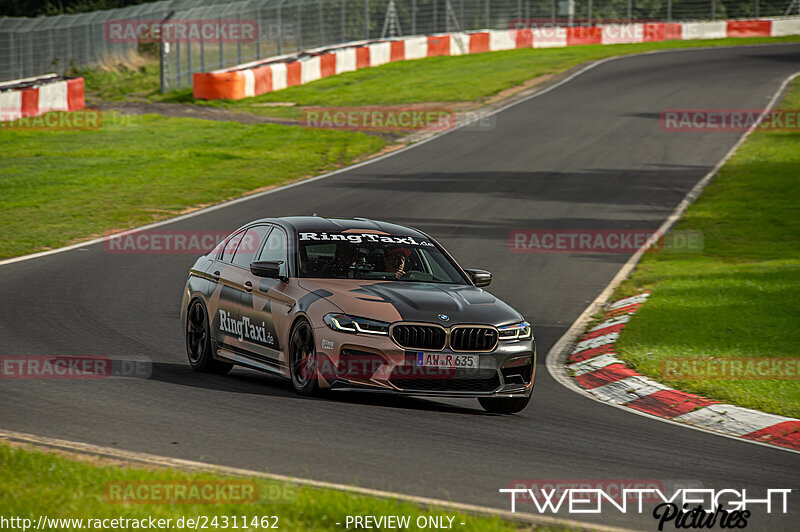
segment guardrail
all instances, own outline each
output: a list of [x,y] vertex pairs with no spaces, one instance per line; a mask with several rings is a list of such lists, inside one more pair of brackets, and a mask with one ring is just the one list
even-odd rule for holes
[[4,82],[0,84],[0,121],[6,121],[37,116],[50,111],[73,111],[85,108],[84,93],[84,78],[68,78],[60,77],[54,74],[47,75]]

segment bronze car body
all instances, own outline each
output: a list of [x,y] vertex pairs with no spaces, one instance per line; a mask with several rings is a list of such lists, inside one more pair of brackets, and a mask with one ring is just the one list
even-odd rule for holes
[[[302,394],[322,389],[367,390],[426,396],[479,398],[486,410],[511,413],[523,409],[532,394],[535,369],[535,343],[528,324],[518,312],[476,285],[487,285],[491,275],[480,270],[463,270],[438,243],[422,232],[407,227],[368,220],[327,219],[316,216],[262,219],[241,227],[208,254],[199,258],[191,269],[183,295],[182,320],[190,362],[196,370],[225,373],[235,364],[288,377]],[[400,251],[408,260],[408,272],[381,272],[388,254]]]

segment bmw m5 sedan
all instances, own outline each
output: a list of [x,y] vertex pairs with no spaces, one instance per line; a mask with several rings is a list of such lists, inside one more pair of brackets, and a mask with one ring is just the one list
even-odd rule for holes
[[488,271],[462,268],[432,237],[414,228],[366,219],[335,219],[313,216],[258,219],[238,229],[192,266],[184,291],[181,312],[189,363],[195,371],[225,374],[234,364],[287,377],[299,394],[312,394],[325,390],[360,390],[433,397],[476,398],[487,412],[512,414],[525,409],[533,393],[536,351],[531,325],[515,310],[483,289],[493,279]]

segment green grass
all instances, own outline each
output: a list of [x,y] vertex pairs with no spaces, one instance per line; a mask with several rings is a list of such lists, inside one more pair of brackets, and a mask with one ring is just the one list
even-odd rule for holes
[[0,259],[63,245],[93,235],[152,222],[177,214],[188,208],[239,196],[255,189],[317,174],[352,162],[355,158],[378,151],[385,143],[381,138],[360,133],[309,129],[268,124],[250,125],[189,119],[167,118],[155,115],[125,116],[107,113],[102,128],[90,131],[31,131],[0,127],[3,147],[0,163]]
[[[277,516],[278,529],[289,531],[317,531],[342,530],[347,515],[408,515],[414,523],[419,516],[453,516],[454,529],[507,532],[521,529],[519,525],[497,518],[479,517],[441,509],[425,508],[392,500],[354,495],[338,491],[295,486],[256,478],[258,496],[255,502],[235,504],[225,503],[181,504],[107,502],[106,483],[151,482],[164,486],[182,482],[210,482],[230,480],[234,478],[204,473],[189,473],[171,470],[149,470],[115,466],[100,466],[55,455],[14,448],[0,444],[0,513],[4,518],[17,517],[32,519],[35,527],[40,515],[52,518],[137,518],[173,519],[205,517],[211,520],[216,516],[221,527],[221,516],[237,517],[242,527],[242,516],[246,516],[249,525],[254,517]],[[278,503],[269,497],[270,493],[281,495]],[[78,528],[73,525],[58,530],[73,530]]]
[[[755,131],[707,187],[697,202],[690,207],[674,230],[703,231],[705,247],[701,253],[648,253],[632,275],[618,290],[619,297],[643,289],[650,289],[653,294],[627,326],[616,345],[621,358],[643,373],[677,388],[742,406],[800,418],[800,380],[695,380],[675,381],[662,378],[659,364],[665,357],[798,357],[800,341],[800,219],[797,214],[800,203],[800,132]],[[780,107],[786,109],[800,109],[800,80],[796,80]]]
[[85,91],[95,93],[100,99],[115,101],[126,100],[132,97],[147,98],[155,98],[159,96],[160,78],[158,61],[151,60],[139,67],[121,66],[108,70],[77,69],[71,75],[84,77]]

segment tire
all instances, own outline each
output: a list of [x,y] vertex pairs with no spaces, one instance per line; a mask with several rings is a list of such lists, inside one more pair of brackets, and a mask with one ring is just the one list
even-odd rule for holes
[[522,411],[528,404],[530,402],[531,396],[518,398],[500,398],[482,397],[477,399],[486,412],[496,414],[514,414]]
[[185,333],[187,354],[192,369],[198,372],[225,375],[232,369],[233,365],[213,358],[211,336],[208,315],[204,305],[198,298],[191,303],[187,312],[186,329]]
[[316,395],[319,391],[318,374],[316,365],[317,357],[312,327],[306,319],[300,318],[293,327],[290,337],[289,348],[290,375],[292,384],[296,392],[302,395]]

